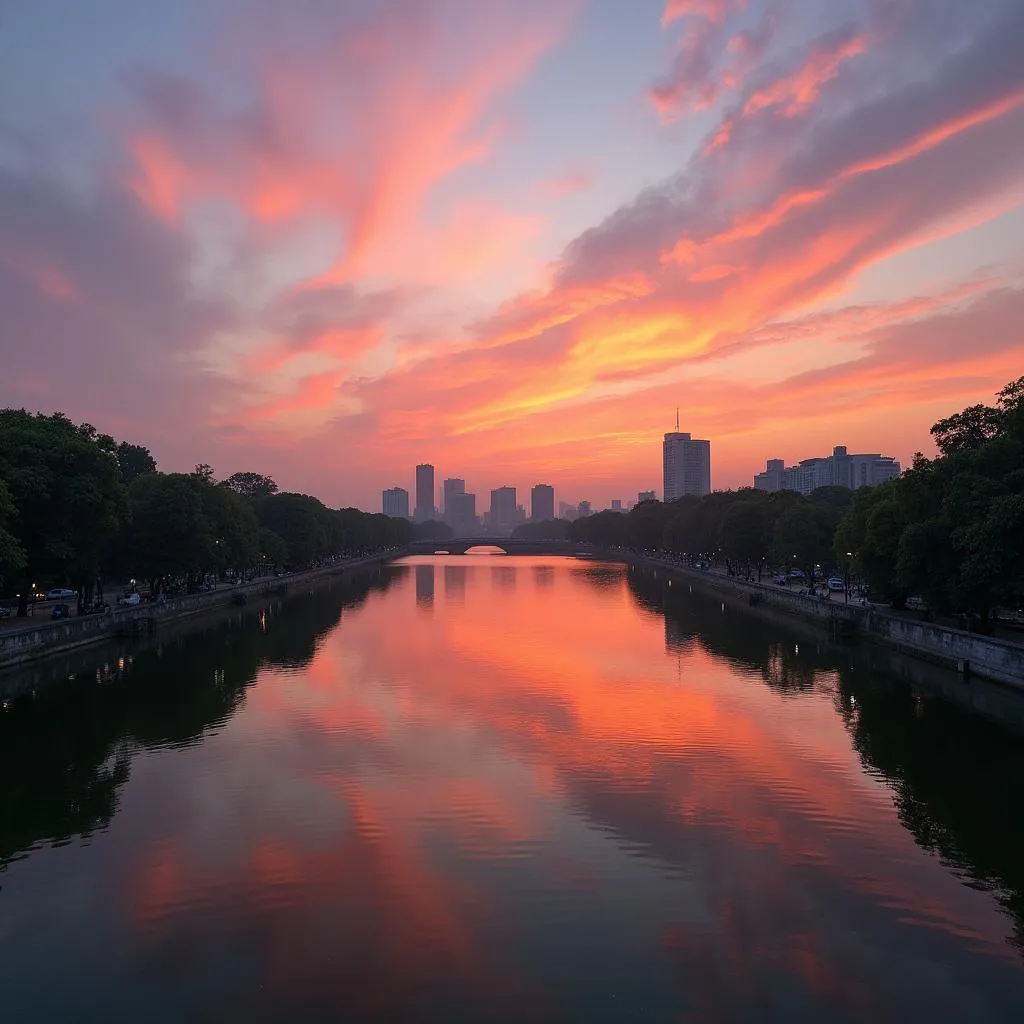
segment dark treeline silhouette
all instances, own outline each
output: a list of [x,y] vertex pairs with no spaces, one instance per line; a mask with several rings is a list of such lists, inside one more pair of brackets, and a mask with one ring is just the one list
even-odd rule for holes
[[920,596],[935,614],[962,613],[972,616],[971,626],[985,630],[996,607],[1018,608],[1024,599],[1024,376],[1001,390],[995,406],[975,406],[935,423],[931,430],[940,453],[934,460],[916,454],[912,468],[893,481],[854,492],[840,487],[822,487],[806,497],[794,492],[726,491],[667,503],[643,502],[627,513],[603,511],[568,525],[568,538],[579,542],[667,553],[674,557],[727,563],[731,570],[759,578],[767,567],[799,568],[811,579],[817,566],[864,579],[875,598],[903,607],[910,595]]
[[512,533],[512,537],[517,539],[535,541],[553,540],[562,541],[568,538],[569,521],[562,519],[555,519],[542,521],[524,523],[515,527]]
[[47,415],[0,409],[0,587],[19,592],[18,615],[25,615],[35,582],[39,590],[66,585],[78,591],[81,608],[89,605],[106,580],[146,579],[154,596],[173,579],[194,590],[207,574],[259,575],[278,569],[293,569],[403,545],[413,537],[409,522],[352,508],[330,509],[310,494],[280,493],[274,480],[255,472],[239,472],[218,483],[208,465],[198,464],[192,473],[161,473],[147,448],[115,440],[88,424],[76,425],[63,414]]
[[336,577],[312,591],[233,613],[231,617],[124,658],[108,657],[66,680],[5,698],[0,730],[0,865],[43,843],[60,843],[107,826],[116,812],[120,790],[128,779],[134,748],[189,744],[225,722],[239,707],[262,666],[300,668],[312,661],[324,636],[336,626],[345,610],[359,607],[373,591],[386,590],[402,569],[386,567],[349,578]]

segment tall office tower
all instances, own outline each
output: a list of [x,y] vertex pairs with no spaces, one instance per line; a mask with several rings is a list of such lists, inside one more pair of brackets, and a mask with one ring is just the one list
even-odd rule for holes
[[656,491],[650,490],[652,491],[642,491],[638,492],[638,504],[647,501],[656,501]]
[[415,488],[416,494],[415,519],[421,523],[434,518],[434,466],[429,464],[421,464],[416,466],[415,475]]
[[382,493],[382,509],[385,516],[408,518],[409,514],[409,492],[401,487],[387,488]]
[[548,484],[537,484],[531,490],[531,520],[537,522],[551,520],[555,518],[554,487]]
[[622,511],[622,503],[621,499],[612,499],[610,507],[611,511]]
[[465,480],[457,478],[449,478],[444,480],[443,485],[443,517],[446,522],[451,523],[451,511],[454,495],[465,493]]
[[491,498],[489,522],[490,527],[499,532],[513,529],[516,522],[516,487],[504,486],[491,491]]
[[476,514],[475,500],[475,494],[462,491],[451,495],[447,500],[445,517],[447,522],[452,528],[456,537],[469,537],[475,534],[479,525]]
[[663,500],[667,503],[683,496],[703,496],[711,493],[711,472],[710,441],[691,438],[690,433],[676,431],[664,434],[663,451]]

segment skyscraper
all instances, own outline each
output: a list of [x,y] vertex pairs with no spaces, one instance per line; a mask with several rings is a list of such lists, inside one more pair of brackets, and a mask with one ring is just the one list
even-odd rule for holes
[[647,501],[656,501],[656,491],[650,490],[648,491],[642,491],[638,492],[638,504]]
[[432,519],[435,513],[434,506],[434,467],[430,464],[421,464],[416,466],[415,474],[416,492],[415,519],[421,522]]
[[387,488],[382,493],[382,509],[385,516],[408,518],[409,514],[409,492],[401,487]]
[[445,519],[452,528],[456,537],[462,537],[473,536],[477,531],[478,523],[475,505],[475,494],[462,491],[451,495],[446,506]]
[[551,520],[555,518],[554,487],[548,484],[537,484],[531,490],[531,520],[537,522]]
[[710,440],[691,439],[690,433],[676,431],[664,434],[663,451],[663,501],[669,502],[683,496],[704,496],[711,492]]
[[516,487],[504,486],[491,491],[491,498],[489,523],[492,528],[499,532],[510,531],[516,523]]
[[443,485],[443,512],[444,520],[453,526],[452,519],[453,497],[458,494],[465,494],[465,480],[458,478],[449,478],[444,480]]

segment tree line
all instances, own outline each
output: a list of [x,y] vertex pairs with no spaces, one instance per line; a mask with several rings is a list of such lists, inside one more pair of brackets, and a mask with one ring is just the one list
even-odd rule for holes
[[25,615],[32,588],[65,585],[77,590],[83,607],[111,580],[145,579],[155,595],[170,578],[184,578],[192,589],[207,574],[231,571],[246,575],[278,569],[299,569],[323,561],[404,545],[413,537],[409,522],[352,508],[330,509],[312,495],[282,492],[271,478],[254,472],[238,472],[218,482],[209,466],[201,463],[190,473],[161,473],[147,447],[116,440],[87,424],[77,425],[61,413],[51,415],[10,409],[0,410],[0,587],[18,592],[18,615]]
[[1019,608],[1024,600],[1024,376],[1002,388],[993,406],[975,405],[937,422],[931,429],[939,454],[930,460],[918,452],[910,469],[894,480],[854,491],[838,487],[822,487],[808,496],[786,491],[769,493],[750,489],[714,493],[702,498],[685,497],[670,503],[642,502],[627,513],[606,511],[575,521],[526,524],[516,535],[664,552],[679,558],[706,558],[726,563],[736,572],[760,576],[765,566],[799,568],[810,578],[817,566],[862,578],[876,599],[903,608],[910,596],[921,596],[932,614],[966,614],[984,629],[996,607]]

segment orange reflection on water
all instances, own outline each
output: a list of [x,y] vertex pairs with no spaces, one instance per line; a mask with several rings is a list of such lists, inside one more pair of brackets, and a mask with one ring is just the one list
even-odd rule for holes
[[[961,885],[938,861],[922,853],[896,818],[889,789],[865,773],[830,696],[835,680],[820,676],[805,697],[783,696],[764,681],[786,675],[777,652],[765,647],[759,669],[715,654],[714,625],[702,624],[691,641],[666,645],[666,619],[639,604],[621,568],[564,560],[460,556],[412,561],[398,585],[348,612],[301,671],[266,670],[217,741],[237,787],[214,772],[202,799],[239,843],[236,858],[213,857],[208,821],[177,822],[173,847],[163,840],[134,872],[133,917],[146,932],[273,922],[268,978],[284,992],[307,973],[311,944],[339,942],[335,929],[359,927],[361,947],[345,955],[414,987],[429,986],[434,972],[477,992],[538,992],[524,966],[535,955],[507,937],[603,915],[612,949],[617,917],[637,915],[650,952],[713,978],[739,1009],[757,1002],[759,973],[771,964],[812,999],[871,1010],[875,995],[862,979],[876,952],[863,942],[870,929],[924,929],[993,959],[1011,959],[1003,920],[988,898]],[[375,990],[364,1006],[392,1007],[386,990]]]

